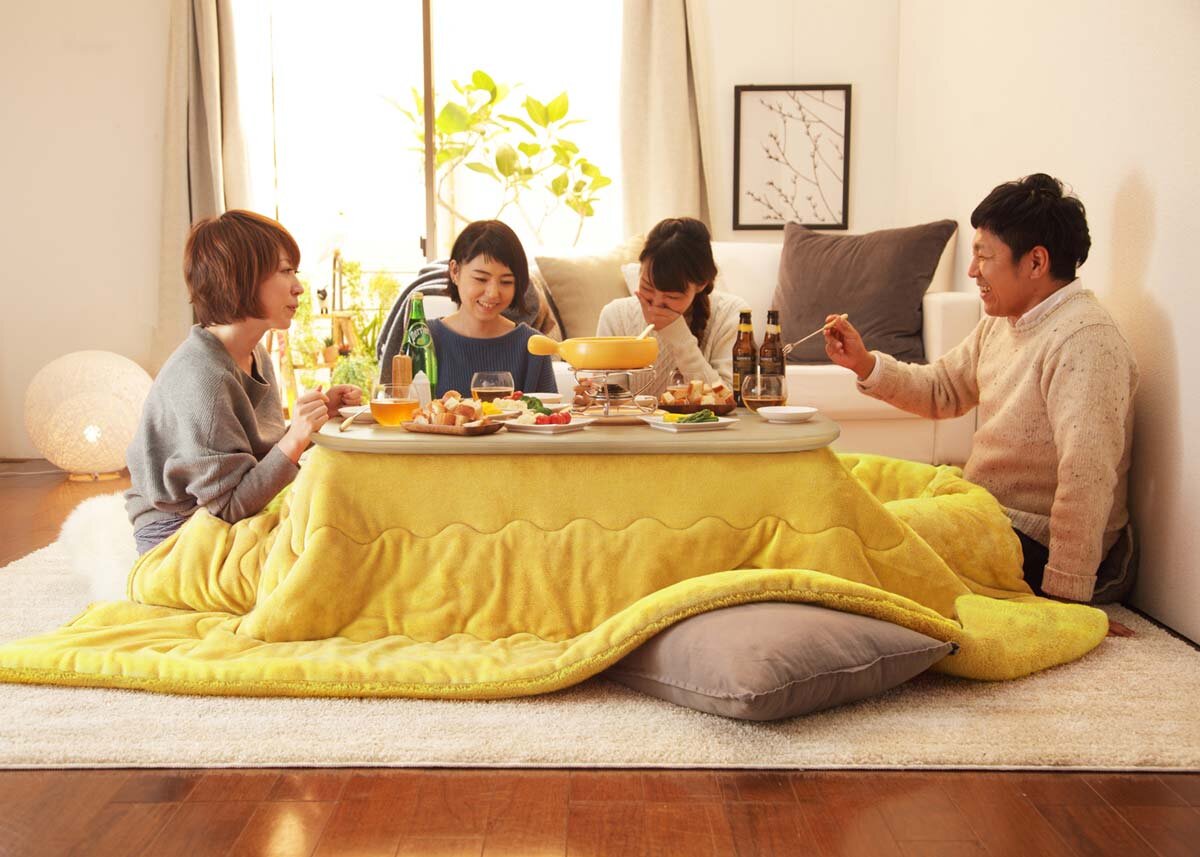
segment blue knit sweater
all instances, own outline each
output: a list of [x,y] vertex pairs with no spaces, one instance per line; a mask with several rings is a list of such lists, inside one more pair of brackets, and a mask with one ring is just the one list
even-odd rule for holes
[[438,366],[437,396],[452,389],[469,395],[471,375],[479,371],[507,371],[513,374],[515,388],[527,392],[557,392],[551,357],[536,356],[529,353],[526,345],[530,337],[536,335],[536,331],[523,323],[500,337],[482,339],[464,336],[453,331],[439,319],[433,319],[429,323],[435,347]]

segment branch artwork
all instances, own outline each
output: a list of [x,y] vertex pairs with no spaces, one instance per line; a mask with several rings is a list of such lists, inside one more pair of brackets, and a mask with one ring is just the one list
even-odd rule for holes
[[735,88],[735,182],[734,229],[781,229],[786,222],[796,222],[811,228],[845,229],[847,224],[850,85],[798,86],[740,86]]

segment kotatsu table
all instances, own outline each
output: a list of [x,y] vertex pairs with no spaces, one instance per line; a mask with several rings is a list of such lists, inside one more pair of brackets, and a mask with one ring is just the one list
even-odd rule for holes
[[674,622],[708,610],[755,601],[802,601],[884,619],[962,646],[938,668],[977,679],[1011,678],[1079,657],[1102,639],[1108,622],[1099,610],[1030,599],[1021,577],[1020,546],[999,503],[955,470],[871,456],[838,456],[828,448],[838,429],[829,419],[779,427],[745,415],[729,429],[673,434],[643,426],[605,425],[548,437],[507,432],[477,437],[418,435],[401,430],[324,428],[291,489],[260,515],[231,525],[200,510],[173,536],[143,556],[130,573],[130,601],[95,603],[73,623],[49,634],[0,646],[0,680],[225,695],[392,696],[476,699],[536,694],[569,686],[596,674]]

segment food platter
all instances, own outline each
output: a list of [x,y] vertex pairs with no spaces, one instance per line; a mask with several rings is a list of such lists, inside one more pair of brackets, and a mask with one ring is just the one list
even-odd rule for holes
[[363,409],[361,405],[340,407],[338,413],[344,419],[349,418],[352,414],[356,414],[353,424],[370,424],[376,422],[368,407]]
[[499,431],[505,427],[502,423],[493,422],[481,425],[467,425],[455,426],[410,422],[401,423],[401,427],[407,431],[417,433],[465,436],[476,436],[492,434]]
[[661,415],[644,416],[640,419],[651,427],[660,430],[679,433],[719,430],[728,428],[738,421],[736,417],[719,417],[714,421],[695,423],[667,423]]
[[596,422],[595,418],[582,416],[572,417],[571,423],[561,424],[523,424],[510,421],[506,423],[507,430],[513,432],[524,432],[553,435],[579,431]]
[[722,416],[733,412],[736,407],[736,403],[732,401],[716,404],[667,404],[660,402],[657,407],[661,410],[671,413],[682,414],[689,414],[698,412],[705,409],[712,411],[716,416]]
[[[489,418],[494,421],[498,420],[511,421],[527,411],[516,409],[511,410],[502,410],[500,413],[488,414]],[[568,403],[565,404],[561,403],[552,404],[544,403],[544,407],[552,413],[557,413],[562,411],[571,409],[572,405]]]

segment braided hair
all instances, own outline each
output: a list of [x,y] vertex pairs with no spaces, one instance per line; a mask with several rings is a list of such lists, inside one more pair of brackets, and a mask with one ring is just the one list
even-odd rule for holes
[[713,290],[717,269],[712,253],[710,232],[700,220],[685,218],[667,218],[654,226],[648,235],[638,261],[644,263],[649,262],[649,273],[653,287],[659,291],[685,293],[692,283],[703,287],[695,296],[687,313],[689,329],[699,342],[706,329],[711,314],[710,295]]

